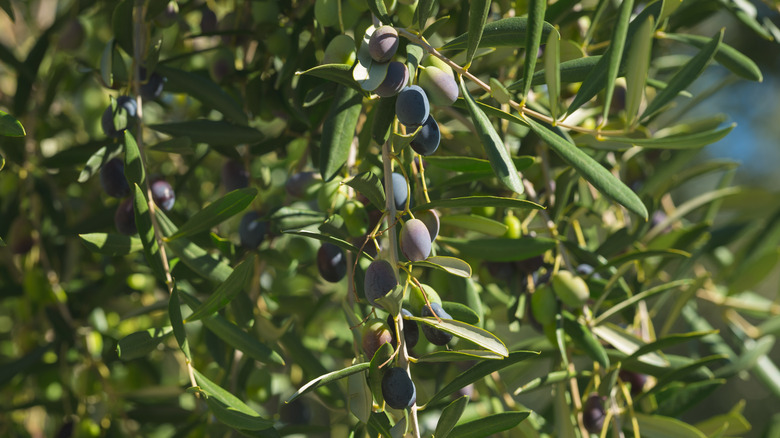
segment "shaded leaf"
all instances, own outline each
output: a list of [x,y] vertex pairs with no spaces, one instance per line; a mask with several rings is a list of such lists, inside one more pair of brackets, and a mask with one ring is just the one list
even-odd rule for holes
[[168,240],[173,240],[187,236],[191,236],[206,231],[241,212],[254,200],[257,194],[257,189],[252,187],[248,187],[232,191],[200,210],[192,216],[181,226],[177,232],[168,238]]
[[307,75],[322,78],[354,89],[357,91],[363,91],[353,77],[352,70],[352,66],[347,64],[324,64],[308,69],[308,70],[296,72],[296,75]]
[[537,357],[540,353],[531,351],[513,351],[505,359],[495,360],[489,360],[481,362],[477,364],[455,377],[435,394],[424,406],[429,406],[448,396],[455,391],[475,382],[488,375],[532,357]]
[[469,307],[461,303],[450,301],[442,301],[441,305],[444,310],[455,320],[470,324],[475,324],[479,323],[480,319],[479,315]]
[[634,414],[643,437],[654,438],[667,438],[673,436],[677,438],[706,438],[706,435],[694,427],[684,422],[674,418],[655,415],[648,415],[636,412]]
[[125,151],[125,157],[124,170],[125,176],[130,186],[134,184],[141,186],[145,186],[145,173],[143,161],[137,144],[133,135],[127,130],[124,131]]
[[649,16],[639,27],[632,41],[631,49],[627,55],[626,94],[625,107],[627,124],[632,127],[637,120],[639,108],[644,94],[650,62],[653,39],[652,35],[655,25],[653,17]]
[[188,341],[187,339],[181,312],[181,307],[178,290],[175,283],[169,299],[168,308],[168,312],[175,338],[186,358],[191,361],[191,354]]
[[530,412],[503,412],[490,415],[455,426],[448,436],[451,438],[481,438],[516,427],[520,422],[527,418]]
[[717,142],[726,136],[737,124],[731,124],[730,126],[720,129],[714,129],[703,132],[656,138],[636,138],[604,137],[596,141],[617,142],[624,143],[650,149],[696,149]]
[[656,414],[664,416],[678,416],[708,397],[714,391],[727,381],[724,379],[713,379],[682,385],[671,385],[657,393],[656,397],[659,402]]
[[460,215],[443,215],[440,219],[441,225],[452,226],[466,230],[474,231],[494,237],[500,237],[506,233],[507,227],[504,223],[480,215],[472,214],[464,214]]
[[148,150],[171,153],[182,154],[192,154],[194,151],[191,138],[187,137],[176,137],[162,141],[148,147]]
[[[618,350],[630,356],[647,344],[635,336],[628,333],[623,329],[612,324],[603,324],[592,328],[593,333],[603,340],[611,345]],[[665,367],[669,365],[668,361],[655,352],[649,352],[639,358],[640,361],[660,367]]]
[[[560,36],[558,32],[550,32],[546,42],[544,56],[544,76],[548,91],[550,110],[551,115],[553,119],[557,119],[559,114],[559,103],[561,91],[561,77],[560,46]],[[524,84],[523,89],[530,87],[533,75],[530,80],[525,81],[525,77],[522,82]],[[527,91],[522,94],[526,95]]]
[[386,201],[384,189],[381,181],[377,175],[369,171],[366,171],[343,181],[343,183],[355,189],[363,195],[380,210],[384,210]]
[[128,236],[119,234],[103,233],[90,233],[88,234],[80,234],[79,236],[87,248],[94,252],[111,256],[121,256],[133,253],[143,249],[143,245],[138,237]]
[[[538,51],[542,41],[542,32],[545,24],[544,20],[547,3],[547,0],[530,0],[528,4],[528,14],[527,31],[525,35],[525,60],[523,66],[523,84],[521,90],[521,96],[524,103],[531,86],[531,80],[535,69]],[[550,34],[557,33],[550,30]],[[547,38],[551,38],[548,34]]]
[[496,175],[506,186],[518,194],[522,194],[525,191],[517,171],[500,137],[490,121],[482,110],[477,106],[476,102],[468,91],[462,78],[460,78],[460,90],[476,128],[478,136]]
[[586,354],[596,361],[604,368],[609,368],[610,361],[603,346],[593,335],[590,329],[576,320],[569,312],[563,312],[563,329],[565,333],[571,337],[573,342],[579,347],[584,350]]
[[330,181],[335,177],[346,162],[354,136],[362,106],[362,96],[352,89],[341,86],[326,118],[323,127],[320,148],[320,172],[324,181]]
[[388,14],[385,4],[383,0],[367,0],[367,4],[372,13],[384,24],[389,25],[393,24]]
[[144,193],[138,185],[134,183],[135,195],[133,201],[136,227],[141,241],[143,245],[143,251],[147,261],[158,280],[165,282],[166,277],[161,258],[161,255],[155,233],[147,199]]
[[722,29],[701,49],[699,53],[689,60],[669,81],[666,87],[658,92],[642,114],[641,119],[645,119],[651,116],[660,110],[668,103],[677,96],[679,92],[688,87],[703,71],[712,58],[723,38],[724,30]]
[[414,262],[414,265],[419,266],[428,266],[436,268],[457,276],[467,278],[471,277],[472,271],[471,266],[466,262],[458,258],[445,256],[432,256],[423,261],[418,262]]
[[425,354],[417,358],[417,362],[447,362],[472,361],[482,359],[488,359],[497,360],[504,359],[504,356],[485,350],[440,350]]
[[[606,65],[607,69],[604,103],[602,113],[602,117],[607,120],[613,95],[615,82],[617,78],[623,56],[629,24],[634,2],[633,0],[622,0],[618,9],[618,17],[614,26],[609,46],[606,52],[603,56],[607,59]],[[587,79],[583,86],[587,86]]]
[[321,386],[348,376],[352,374],[359,373],[369,368],[370,364],[368,361],[350,366],[340,370],[331,372],[320,376],[310,381],[299,389],[284,402],[289,403],[301,396]]
[[195,321],[209,315],[215,313],[225,306],[236,297],[236,295],[243,291],[254,273],[254,263],[255,257],[252,255],[236,266],[228,278],[218,286],[216,290],[211,294],[207,300],[195,309],[185,322]]
[[[311,238],[336,245],[345,250],[357,254],[361,254],[360,249],[357,247],[346,241],[333,236],[321,234],[306,230],[284,230],[284,234],[293,234]],[[362,255],[370,260],[374,258],[364,251]]]
[[693,332],[669,335],[655,341],[646,344],[638,349],[623,361],[627,363],[638,358],[645,354],[652,352],[659,352],[664,349],[678,344],[698,339],[705,336],[717,333],[714,329],[713,331]]
[[[459,172],[492,173],[492,169],[488,160],[471,157],[449,156],[429,156],[424,158],[427,165],[436,167],[447,170]],[[535,163],[535,157],[527,156],[511,157],[517,170],[522,171],[529,167]],[[510,198],[500,198],[503,199],[512,199]]]
[[446,438],[458,422],[462,415],[469,401],[469,396],[463,395],[452,402],[443,409],[436,426],[434,436],[438,438]]
[[438,236],[437,241],[444,245],[452,247],[464,254],[487,261],[514,261],[527,259],[541,254],[555,247],[556,243],[554,239],[544,238],[532,238],[524,237],[520,239],[470,239],[448,238],[444,236]]
[[[158,64],[156,68],[156,72],[166,77],[167,81],[165,86],[167,91],[175,93],[184,93],[198,100],[205,105],[222,113],[226,118],[245,126],[249,121],[241,105],[237,102],[218,85],[209,78],[198,74],[174,68],[164,64]],[[200,141],[206,141],[198,139]]]
[[630,211],[647,220],[648,217],[647,209],[639,197],[621,181],[596,161],[581,150],[551,130],[532,119],[525,118],[532,130],[544,140],[558,155],[578,171],[580,175],[593,185],[597,190],[607,197],[623,205]]
[[273,426],[273,422],[260,416],[260,415],[235,396],[207,378],[194,368],[193,370],[196,382],[199,385],[197,389],[206,396],[206,400],[210,408],[216,417],[222,422],[229,426],[244,430],[255,431],[268,429]]
[[485,24],[490,10],[491,0],[473,0],[469,2],[468,40],[467,45],[466,58],[464,63],[467,67],[470,65],[476,51],[479,46]]
[[412,211],[418,211],[436,208],[446,208],[465,207],[469,208],[491,206],[498,208],[503,207],[503,208],[540,209],[545,209],[540,205],[530,201],[520,199],[490,196],[470,196],[468,197],[463,197],[447,199],[435,199],[428,203],[413,208]]
[[142,357],[144,357],[157,348],[160,343],[169,335],[172,333],[172,330],[149,329],[130,334],[119,340],[117,346],[117,354],[123,361],[127,361]]
[[243,144],[254,144],[258,143],[264,139],[264,135],[259,131],[250,127],[232,124],[225,121],[219,121],[201,119],[182,122],[177,122],[149,125],[148,127],[154,130],[176,137],[189,137],[193,143],[205,143],[217,147],[237,146]]
[[[511,17],[494,21],[486,24],[483,29],[479,47],[505,47],[522,48],[526,40],[526,34],[529,30],[527,17]],[[467,32],[450,41],[441,48],[443,50],[465,50],[468,46],[469,33]],[[554,29],[552,25],[545,22],[542,31],[542,37],[546,38],[550,32]]]
[[17,137],[22,137],[26,135],[25,129],[19,121],[15,118],[9,114],[2,111],[0,111],[0,136]]

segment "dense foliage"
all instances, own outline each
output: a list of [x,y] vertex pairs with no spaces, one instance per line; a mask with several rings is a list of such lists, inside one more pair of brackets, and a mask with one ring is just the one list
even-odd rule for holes
[[[768,402],[748,401],[748,409],[766,418],[780,397],[780,371],[770,357],[780,319],[779,305],[757,292],[780,258],[780,215],[768,207],[748,217],[726,201],[744,193],[732,184],[736,163],[698,160],[701,149],[726,137],[735,128],[722,113],[691,117],[695,105],[734,81],[763,81],[758,64],[723,40],[731,32],[751,33],[772,41],[780,31],[747,1],[489,0],[39,1],[0,1],[0,111],[0,436],[315,436],[556,437],[599,436],[698,437],[780,434],[780,421],[762,418],[750,425],[740,393],[721,389],[736,380],[760,381]],[[738,24],[732,28],[707,31],[712,14],[730,14]],[[700,85],[707,69],[722,69],[722,77]]]

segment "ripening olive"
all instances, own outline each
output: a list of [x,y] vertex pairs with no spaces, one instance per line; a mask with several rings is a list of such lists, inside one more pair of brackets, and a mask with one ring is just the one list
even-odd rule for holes
[[414,384],[408,374],[403,368],[397,367],[393,367],[384,372],[381,385],[383,398],[388,406],[395,409],[404,409],[413,406],[416,401],[416,389]]
[[435,105],[450,106],[456,101],[459,95],[459,89],[452,73],[449,73],[436,67],[425,67],[420,74],[418,80],[419,85],[424,89],[431,103]]
[[372,319],[366,322],[362,330],[362,338],[361,345],[369,360],[371,360],[377,351],[383,344],[388,343],[395,347],[396,343],[393,341],[392,330],[390,326],[380,319]]
[[390,292],[398,285],[398,281],[395,268],[387,260],[375,259],[366,269],[364,281],[364,289],[365,297],[371,305],[378,306],[376,300],[386,295]]
[[401,251],[411,262],[424,260],[430,255],[432,243],[430,239],[430,234],[428,229],[422,221],[418,219],[411,219],[404,224],[401,230],[399,239]]
[[384,25],[375,30],[369,40],[369,52],[373,60],[379,63],[383,63],[389,61],[396,53],[399,43],[399,38],[398,33],[392,26]]
[[326,242],[322,244],[317,253],[317,264],[320,274],[326,281],[334,283],[339,282],[346,274],[346,257],[343,250],[339,247],[333,244]]
[[110,196],[118,198],[123,198],[129,195],[131,190],[124,173],[124,164],[122,160],[118,158],[113,158],[104,164],[100,170],[100,181],[104,191]]
[[[451,341],[453,335],[423,323],[422,330],[427,340],[433,344],[441,346],[446,344]],[[430,317],[437,316],[441,319],[453,319],[441,306],[441,304],[432,302],[430,306],[426,305],[422,306],[421,317]]]
[[401,90],[396,101],[396,115],[399,121],[409,128],[415,128],[425,122],[429,115],[430,111],[430,107],[428,98],[424,90],[419,85],[412,85]]

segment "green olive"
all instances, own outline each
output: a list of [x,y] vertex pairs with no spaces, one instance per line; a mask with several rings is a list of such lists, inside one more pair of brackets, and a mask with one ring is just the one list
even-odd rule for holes
[[572,308],[578,308],[583,306],[587,301],[590,296],[590,292],[586,282],[580,277],[576,277],[569,271],[558,271],[552,278],[552,286],[555,293],[564,304]]

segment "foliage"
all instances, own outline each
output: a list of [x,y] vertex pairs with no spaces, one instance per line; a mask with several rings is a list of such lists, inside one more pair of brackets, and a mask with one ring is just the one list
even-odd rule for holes
[[[465,1],[451,0],[179,1],[59,2],[51,20],[39,20],[33,3],[0,0],[2,19],[15,24],[0,32],[25,44],[0,44],[0,87],[14,91],[0,95],[0,255],[0,384],[2,436],[329,436],[572,437],[621,433],[637,436],[738,436],[750,432],[743,401],[730,394],[733,410],[686,417],[688,410],[710,406],[712,392],[736,378],[759,379],[775,399],[780,398],[780,372],[770,357],[780,312],[776,303],[755,291],[777,266],[780,223],[774,210],[747,222],[726,201],[746,194],[731,184],[736,165],[730,162],[691,163],[698,152],[734,130],[720,113],[694,120],[689,111],[711,92],[696,87],[704,70],[723,67],[740,80],[763,80],[758,64],[723,40],[733,29],[697,34],[707,16],[720,10],[733,15],[745,29],[771,40],[780,34],[768,19],[759,23],[746,1]],[[105,194],[96,173],[118,156],[131,193],[124,201]],[[362,349],[366,320],[387,317],[396,345],[384,344],[369,358]],[[373,32],[383,23],[398,42],[369,51]],[[411,105],[393,96],[428,69]],[[407,348],[403,331],[420,324],[427,339]],[[163,203],[150,188],[162,179],[176,192]],[[380,258],[390,269],[365,281],[369,265]],[[694,186],[699,194],[683,200],[675,189]],[[405,127],[395,113],[420,115]],[[386,369],[394,369],[392,384],[382,381]]]

